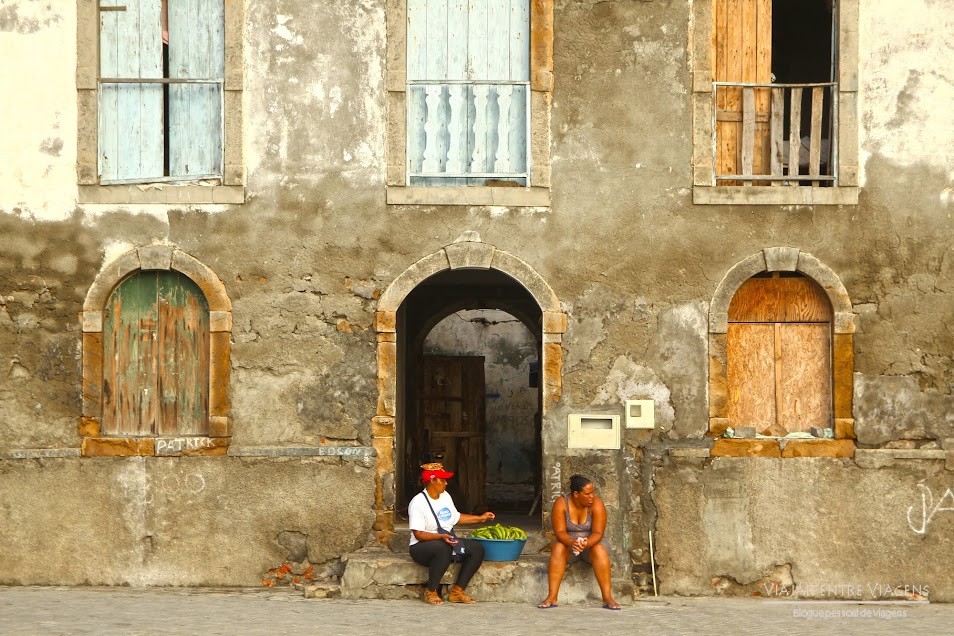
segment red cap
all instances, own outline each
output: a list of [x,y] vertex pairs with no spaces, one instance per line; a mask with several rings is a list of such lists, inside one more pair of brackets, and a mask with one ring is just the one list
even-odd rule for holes
[[429,482],[432,478],[448,479],[454,476],[454,472],[445,471],[441,463],[431,463],[420,466],[423,469],[421,477],[423,482]]

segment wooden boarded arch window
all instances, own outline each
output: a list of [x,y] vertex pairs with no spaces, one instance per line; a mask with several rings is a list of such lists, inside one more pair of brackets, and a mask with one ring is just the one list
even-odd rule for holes
[[208,435],[209,431],[209,310],[207,300],[195,282],[181,273],[170,270],[138,272],[125,280],[109,296],[103,318],[103,434],[126,436]]
[[530,40],[530,0],[407,0],[407,185],[492,185],[498,180],[529,186]]
[[837,3],[833,0],[714,0],[714,78],[716,185],[834,185],[837,153],[832,141],[837,122],[836,41]]
[[174,181],[221,178],[223,173],[223,93],[225,69],[225,16],[223,0],[105,0],[100,4],[99,35],[99,176],[102,184],[153,181]]
[[813,427],[832,428],[832,307],[824,291],[813,281],[796,273],[773,272],[751,278],[738,289],[729,306],[727,368],[729,425],[733,427],[754,427],[760,435],[781,436],[796,432],[807,432]]

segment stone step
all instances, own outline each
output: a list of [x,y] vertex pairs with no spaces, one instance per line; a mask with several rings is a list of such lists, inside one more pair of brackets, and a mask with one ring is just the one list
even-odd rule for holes
[[341,588],[339,584],[333,583],[316,582],[308,584],[294,584],[295,589],[302,591],[305,598],[325,599],[328,598],[337,598],[341,596]]
[[[344,573],[341,580],[341,597],[348,599],[418,599],[422,597],[427,577],[427,568],[413,562],[409,556],[382,549],[372,549],[346,555]],[[521,555],[518,561],[495,562],[485,561],[468,586],[467,593],[479,601],[500,602],[535,603],[546,597],[548,589],[547,576],[548,555],[544,554]],[[560,590],[559,604],[600,604],[601,596],[591,567],[584,562],[569,566]],[[613,579],[613,595],[620,604],[629,605],[634,602],[634,587],[631,580],[621,577]],[[441,582],[447,585],[453,584],[459,566],[453,563]]]

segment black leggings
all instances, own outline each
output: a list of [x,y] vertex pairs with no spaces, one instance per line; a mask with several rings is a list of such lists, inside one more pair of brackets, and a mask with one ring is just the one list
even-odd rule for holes
[[[452,547],[443,540],[429,540],[416,543],[410,547],[410,555],[414,561],[429,568],[428,590],[436,591],[444,574],[452,561]],[[465,589],[473,576],[483,562],[484,556],[484,548],[479,542],[464,538],[460,539],[465,548],[465,557],[461,564],[456,583],[460,588]]]

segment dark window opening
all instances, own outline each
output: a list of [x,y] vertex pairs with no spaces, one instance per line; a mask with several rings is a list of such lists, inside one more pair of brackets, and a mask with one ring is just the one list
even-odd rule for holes
[[[782,84],[805,84],[836,82],[835,29],[833,0],[774,0],[772,8],[772,59],[771,64],[773,83]],[[824,105],[821,128],[821,174],[830,174],[833,155],[832,139],[833,87],[825,87],[824,92]],[[810,149],[810,138],[812,123],[812,93],[810,88],[802,91],[800,126],[801,148],[799,157],[800,171],[807,174]],[[784,138],[789,140],[792,129],[791,118],[791,108],[786,108],[784,115]],[[832,185],[832,182],[823,182],[817,185]],[[810,185],[809,181],[800,185]]]

